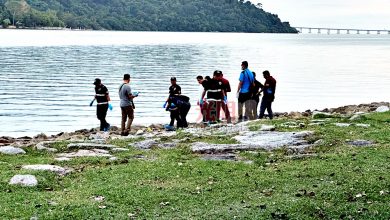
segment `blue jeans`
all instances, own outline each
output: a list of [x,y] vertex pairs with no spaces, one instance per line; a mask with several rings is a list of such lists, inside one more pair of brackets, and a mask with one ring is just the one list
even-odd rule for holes
[[265,110],[267,110],[269,118],[272,119],[273,119],[272,104],[272,99],[267,98],[263,97],[261,102],[259,118],[262,119],[264,116]]

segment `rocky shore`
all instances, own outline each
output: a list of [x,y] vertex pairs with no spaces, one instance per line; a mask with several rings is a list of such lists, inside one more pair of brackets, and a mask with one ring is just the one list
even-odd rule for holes
[[[77,130],[77,131],[68,133],[64,132],[54,135],[48,136],[42,133],[33,137],[28,136],[15,138],[14,137],[4,136],[0,137],[0,146],[27,147],[34,146],[42,142],[69,141],[77,141],[100,140],[127,138],[120,136],[120,129],[114,125],[108,134],[99,132],[97,128]],[[307,110],[304,112],[291,112],[275,113],[276,118],[298,119],[304,117],[311,117],[314,119],[324,118],[333,116],[349,118],[353,120],[358,118],[365,113],[376,112],[384,112],[389,110],[390,104],[389,102],[375,102],[370,104],[350,105],[334,108],[328,108],[321,110]],[[165,131],[162,124],[153,124],[149,126],[132,126],[132,132],[129,138],[136,137],[155,137],[164,136],[171,133]],[[232,125],[220,124],[217,127],[222,127],[226,126],[227,128],[240,127],[240,123]],[[200,125],[195,124],[191,124],[188,130],[201,129]],[[312,123],[320,123],[315,121]],[[214,128],[217,126],[213,126],[210,128]],[[203,130],[207,132],[207,128]]]
[[[261,215],[262,220],[287,215],[294,219],[302,219],[296,210],[291,208],[292,203],[299,203],[299,209],[307,207],[307,198],[319,208],[326,201],[330,203],[337,201],[337,206],[324,208],[320,214],[325,213],[332,219],[347,215],[337,211],[350,204],[357,213],[348,213],[352,218],[361,216],[360,200],[368,204],[366,214],[377,219],[388,219],[388,214],[383,214],[388,207],[388,179],[389,143],[390,104],[383,102],[303,112],[279,113],[276,120],[258,120],[229,124],[222,123],[204,127],[194,124],[188,128],[172,132],[165,131],[161,125],[134,126],[130,136],[122,137],[115,126],[110,132],[100,132],[95,129],[88,129],[48,136],[41,134],[34,137],[19,138],[5,137],[0,138],[0,175],[1,195],[4,201],[6,219],[24,218],[39,219],[61,219],[70,217],[69,213],[79,219],[103,217],[123,219],[136,219],[140,218],[151,219],[167,215],[167,219],[185,216],[187,211],[204,207],[204,201],[209,201],[214,210],[222,210],[220,214],[224,214],[231,207],[240,207],[236,215],[255,216]],[[319,215],[316,208],[313,212],[308,219]],[[220,201],[233,200],[216,206]],[[166,208],[175,208],[168,213]],[[201,212],[207,212],[209,206]],[[229,219],[229,212],[224,218]],[[135,200],[141,202],[134,205]],[[364,200],[370,198],[369,203]]]

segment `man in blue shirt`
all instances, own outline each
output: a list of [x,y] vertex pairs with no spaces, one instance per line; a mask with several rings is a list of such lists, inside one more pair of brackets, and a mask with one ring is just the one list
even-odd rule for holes
[[[249,118],[251,120],[255,119],[255,116],[251,114],[253,106],[252,106],[251,102],[252,94],[251,89],[254,82],[254,76],[252,72],[248,69],[248,63],[247,61],[243,61],[241,65],[242,71],[239,78],[239,83],[237,91],[238,103],[238,113],[239,117],[238,120],[240,121],[244,119],[248,119]],[[243,116],[243,108],[245,108],[245,116]]]

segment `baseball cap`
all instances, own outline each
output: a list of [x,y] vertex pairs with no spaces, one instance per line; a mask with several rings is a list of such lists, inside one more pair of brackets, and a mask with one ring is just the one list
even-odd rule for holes
[[98,78],[96,78],[93,84],[96,85],[97,85],[101,84],[101,80]]
[[170,81],[171,80],[172,81],[176,81],[176,77],[171,77]]

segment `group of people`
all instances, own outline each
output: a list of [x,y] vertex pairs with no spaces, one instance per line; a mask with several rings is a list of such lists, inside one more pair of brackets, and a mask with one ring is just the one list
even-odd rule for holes
[[[262,76],[266,79],[264,84],[260,83],[256,78],[256,73],[251,71],[248,67],[248,62],[244,60],[241,64],[242,70],[240,74],[236,97],[238,101],[238,121],[260,119],[264,118],[267,109],[269,119],[273,119],[272,104],[275,98],[276,81],[271,75],[269,71],[264,71]],[[196,79],[201,86],[202,91],[197,103],[200,107],[203,123],[212,124],[220,121],[220,111],[224,111],[225,118],[228,124],[232,122],[232,117],[228,108],[235,102],[228,102],[227,94],[231,91],[230,83],[223,75],[222,71],[215,70],[212,77],[208,76],[197,76]],[[174,124],[176,120],[177,128],[185,128],[189,126],[186,118],[191,106],[189,97],[182,94],[181,88],[177,83],[176,77],[172,77],[169,89],[169,95],[164,105],[165,110],[170,112],[170,123],[164,126],[166,130],[175,130]],[[122,83],[118,91],[120,99],[120,104],[122,116],[121,125],[121,136],[127,136],[129,134],[134,117],[134,104],[133,99],[138,96],[139,92],[132,92],[130,85],[130,74],[124,74]],[[97,117],[100,121],[100,131],[106,131],[110,129],[110,125],[106,120],[107,111],[110,106],[109,102],[110,98],[108,90],[101,82],[99,78],[94,80],[95,90],[95,96],[90,105],[96,100],[97,102]],[[260,106],[259,114],[257,114],[259,102]],[[260,104],[260,97],[262,93],[263,95]]]

